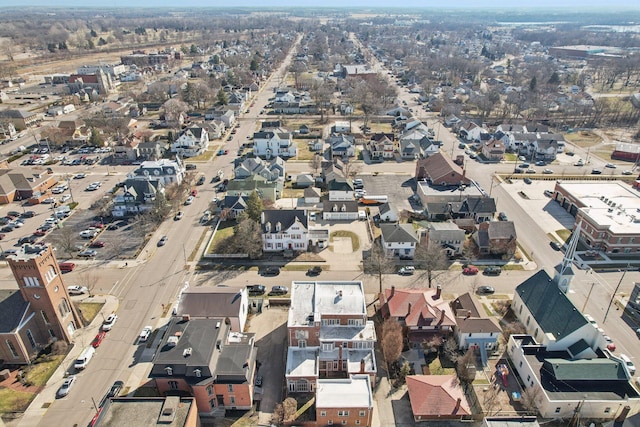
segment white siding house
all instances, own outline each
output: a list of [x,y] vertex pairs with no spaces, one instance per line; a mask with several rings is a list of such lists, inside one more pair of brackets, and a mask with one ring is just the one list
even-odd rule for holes
[[308,247],[308,220],[306,211],[302,210],[263,210],[261,217],[263,248],[263,252],[277,252],[286,250],[301,251],[306,251]]
[[194,157],[203,154],[207,149],[209,145],[208,129],[198,126],[186,128],[179,137],[171,144],[171,152],[184,157]]

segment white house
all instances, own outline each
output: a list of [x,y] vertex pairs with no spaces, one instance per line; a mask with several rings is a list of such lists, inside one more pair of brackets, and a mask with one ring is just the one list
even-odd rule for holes
[[394,224],[380,224],[381,236],[381,244],[388,258],[397,256],[401,259],[413,259],[417,245],[418,239],[413,229],[412,224]]
[[304,189],[304,203],[307,204],[315,204],[320,203],[321,193],[319,189],[315,187],[308,187]]
[[330,221],[354,221],[358,219],[358,205],[356,201],[333,201],[323,200],[323,210],[322,214],[323,220]]
[[379,208],[380,221],[385,222],[396,222],[399,220],[399,216],[397,210],[393,208],[390,203],[383,203]]
[[463,245],[466,239],[464,230],[460,229],[454,222],[433,222],[429,223],[427,236],[429,243],[437,244],[441,246],[449,257],[460,255],[462,252]]
[[68,114],[74,111],[75,111],[75,106],[72,104],[66,104],[68,105],[64,105],[52,106],[47,109],[47,114],[51,116],[56,116],[61,115]]
[[308,218],[305,210],[285,209],[280,210],[264,210],[261,215],[263,250],[265,252],[277,252],[286,250],[305,251],[308,249]]
[[291,137],[290,133],[272,131],[272,130],[254,132],[254,155],[261,157],[270,158],[278,156],[284,158],[296,157],[297,152],[297,148]]
[[128,174],[126,178],[145,181],[151,178],[160,180],[164,186],[173,183],[180,184],[184,178],[185,172],[184,167],[180,160],[176,160],[160,159],[162,160],[150,161],[145,161],[136,169]]
[[333,132],[340,133],[350,132],[351,128],[349,121],[336,121],[334,124],[333,128]]
[[329,192],[329,201],[347,201],[354,200],[354,189],[351,181],[343,177],[337,176],[329,181],[327,184],[327,188]]
[[183,157],[194,157],[203,154],[207,149],[209,145],[209,139],[206,127],[192,126],[183,131],[179,137],[171,144],[171,152]]
[[280,157],[276,157],[269,160],[263,160],[258,157],[249,157],[236,159],[234,170],[234,177],[237,179],[242,179],[247,178],[253,175],[259,175],[263,177],[268,181],[284,181],[285,177],[285,163]]
[[481,304],[475,296],[467,292],[461,295],[451,302],[451,307],[456,316],[455,338],[460,350],[465,351],[471,347],[478,349],[481,357],[482,363],[486,366],[489,354],[498,349],[498,341],[502,330],[493,317],[488,317],[484,309]]

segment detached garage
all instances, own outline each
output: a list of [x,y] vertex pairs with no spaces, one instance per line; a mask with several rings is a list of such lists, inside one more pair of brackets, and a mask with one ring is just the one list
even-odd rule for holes
[[325,200],[323,203],[323,220],[330,221],[353,221],[358,219],[358,205],[356,201],[329,201]]

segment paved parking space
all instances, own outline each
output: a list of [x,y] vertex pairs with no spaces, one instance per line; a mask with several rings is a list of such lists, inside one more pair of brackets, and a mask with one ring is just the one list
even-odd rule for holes
[[[362,179],[364,184],[364,188],[369,196],[376,195],[384,195],[388,196],[389,203],[399,212],[403,210],[412,210],[408,199],[415,193],[411,184],[412,180],[412,175],[390,175],[383,174],[379,175],[362,175],[357,177]],[[412,163],[409,167],[416,167]]]

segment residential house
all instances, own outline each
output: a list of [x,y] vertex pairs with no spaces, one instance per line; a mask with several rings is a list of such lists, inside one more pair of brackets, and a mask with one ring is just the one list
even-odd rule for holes
[[484,158],[489,161],[496,162],[503,160],[506,149],[505,144],[495,139],[490,140],[482,144],[481,152]]
[[47,112],[48,116],[58,116],[68,114],[74,111],[75,111],[75,106],[72,104],[69,104],[65,105],[60,105],[52,106],[48,107]]
[[204,122],[204,126],[208,133],[209,139],[221,139],[224,135],[226,131],[227,127],[225,123],[221,120],[210,120]]
[[581,418],[603,421],[615,419],[622,414],[640,412],[640,393],[630,382],[630,376],[622,360],[603,349],[606,344],[602,334],[587,320],[566,295],[573,275],[571,260],[566,260],[556,267],[553,279],[544,269],[539,271],[516,287],[512,308],[525,327],[528,335],[511,335],[507,348],[507,352],[518,375],[525,387],[538,390],[537,409],[542,418],[575,418],[577,407]]
[[312,187],[315,183],[315,181],[314,177],[310,174],[300,174],[296,176],[295,175],[293,186],[296,188],[308,188]]
[[459,380],[455,374],[448,375],[410,375],[406,377],[407,388],[411,405],[411,409],[415,422],[449,420],[455,420],[470,419],[472,412],[465,393]]
[[223,200],[222,207],[222,211],[228,210],[228,214],[226,214],[228,219],[233,219],[237,218],[240,214],[244,213],[247,208],[247,203],[249,196],[243,196],[234,195],[236,196],[226,195]]
[[370,140],[367,144],[367,149],[369,150],[370,156],[372,160],[385,159],[393,159],[396,148],[393,134],[377,133],[372,135]]
[[143,142],[138,144],[139,156],[143,161],[156,161],[162,158],[163,148],[160,142],[156,140],[156,141]]
[[407,139],[400,139],[399,144],[399,149],[400,157],[404,160],[414,160],[424,156],[420,144],[417,144],[411,140]]
[[149,375],[161,396],[180,394],[195,397],[200,417],[205,418],[224,415],[226,410],[249,410],[253,404],[257,349],[254,345],[254,334],[233,332],[229,321],[224,318],[202,318],[192,319],[188,316],[171,318],[165,333],[153,358],[151,371]]
[[447,221],[448,222],[430,222],[427,229],[426,238],[429,244],[433,243],[434,244],[440,245],[447,255],[449,257],[454,257],[462,254],[464,244],[466,240],[464,230],[460,229],[455,223]]
[[247,157],[243,158],[237,158],[234,162],[234,177],[237,179],[242,179],[247,178],[253,175],[257,175],[261,176],[270,182],[275,181],[284,181],[285,177],[285,163],[282,158],[276,157],[269,160],[264,160],[258,157]]
[[460,136],[461,137],[468,141],[477,142],[481,142],[481,134],[487,132],[481,126],[471,121],[461,124],[459,132]]
[[273,201],[277,200],[281,197],[283,189],[283,183],[281,180],[273,181],[269,181],[261,175],[252,175],[243,179],[231,179],[227,185],[227,195],[232,196],[248,196],[255,191],[263,199],[268,199]]
[[455,127],[461,123],[462,121],[461,119],[454,115],[451,115],[447,117],[444,122],[445,126],[450,127]]
[[517,235],[513,221],[486,221],[479,224],[476,231],[472,236],[481,254],[504,255],[509,257],[513,256],[517,247]]
[[[376,331],[373,322],[368,319],[363,283],[358,281],[309,281],[297,282],[293,281],[291,287],[291,303],[287,324],[288,347],[285,374],[286,386],[289,393],[314,393],[323,384],[317,382],[321,379],[328,379],[363,374],[369,377],[371,385],[375,386],[377,372],[375,354]],[[362,381],[355,381],[350,388],[345,383],[343,389],[349,396],[349,401],[357,402],[371,392],[362,387]],[[322,398],[327,389],[323,387],[323,396],[315,406],[327,408],[327,413],[335,408]],[[344,400],[343,405],[349,404]]]
[[133,135],[129,135],[122,140],[116,143],[113,147],[113,159],[114,163],[121,164],[130,164],[134,161],[137,160],[140,154],[139,145],[141,141]]
[[391,204],[387,202],[383,204],[379,207],[379,218],[381,222],[398,222],[399,216],[397,210],[393,208]]
[[562,135],[548,134],[537,134],[537,137],[533,144],[532,148],[535,158],[547,161],[551,161],[555,160],[557,153],[560,153],[564,151],[564,138]]
[[470,183],[470,179],[466,178],[464,170],[458,165],[454,163],[450,157],[442,152],[439,152],[423,159],[419,159],[416,164],[416,171],[415,176],[416,180],[425,180],[429,182],[433,185],[466,185]]
[[369,375],[353,374],[346,378],[334,378],[318,379],[315,399],[316,425],[320,426],[333,425],[339,425],[351,427],[357,427],[362,426],[371,427],[373,415],[373,395]]
[[321,193],[319,189],[315,187],[307,187],[304,191],[304,203],[307,204],[315,204],[320,203],[321,197]]
[[494,218],[497,208],[495,199],[487,196],[467,196],[458,206],[460,207],[457,210],[452,207],[452,215],[454,218],[467,217],[474,218],[477,223],[480,223],[490,221]]
[[151,160],[142,162],[139,167],[131,172],[127,176],[128,179],[147,181],[145,180],[152,179],[160,181],[165,186],[174,183],[179,185],[184,180],[185,170],[183,164],[179,159],[173,160],[163,159],[153,161]]
[[92,427],[105,427],[121,425],[126,425],[130,427],[145,427],[157,425],[166,425],[174,427],[197,427],[201,426],[198,414],[198,409],[195,398],[190,397],[168,396],[166,397],[115,397],[107,399],[97,414],[97,418],[91,421]]
[[402,259],[413,259],[417,245],[418,239],[413,229],[412,224],[399,224],[380,224],[381,236],[381,243],[387,257],[393,257],[398,256]]
[[0,312],[2,316],[0,323],[0,357],[5,364],[18,365],[30,365],[39,352],[55,341],[60,341],[69,344],[74,340],[75,331],[84,326],[69,295],[56,259],[53,245],[24,245],[16,249],[14,254],[7,255],[5,259],[18,287],[0,290]]
[[354,200],[354,190],[352,182],[348,179],[341,176],[336,176],[336,177],[327,182],[327,188],[329,192],[329,201],[350,201]]
[[245,102],[247,101],[246,95],[237,91],[233,91],[228,94],[228,106],[234,110],[238,112],[244,112],[246,108]]
[[354,137],[350,135],[340,134],[331,134],[327,139],[327,143],[329,144],[332,158],[341,158],[346,159],[355,156],[355,141]]
[[34,113],[29,111],[9,109],[9,110],[0,111],[0,121],[5,121],[9,122],[13,124],[16,130],[20,131],[30,127],[36,126],[43,121],[43,116],[39,113]]
[[91,136],[91,129],[86,126],[83,120],[79,119],[73,120],[61,120],[58,124],[58,126],[53,135],[48,139],[56,146],[65,144],[73,146],[77,146],[87,144]]
[[125,103],[110,101],[112,102],[107,102],[101,105],[101,111],[104,116],[114,118],[127,116],[129,109],[129,105],[125,101]]
[[307,235],[309,229],[308,218],[305,210],[286,209],[280,210],[264,210],[261,215],[263,250],[265,252],[279,252],[287,250],[300,251],[306,251],[309,247],[309,242]]
[[384,319],[394,318],[403,326],[405,333],[404,340],[413,348],[421,348],[422,343],[433,341],[442,342],[451,335],[456,324],[454,314],[447,302],[442,299],[440,285],[435,289],[397,289],[393,286],[389,289],[385,289],[380,296],[380,312]]
[[254,154],[257,156],[269,159],[277,156],[285,158],[295,157],[297,154],[297,146],[293,141],[290,133],[286,132],[277,132],[269,130],[262,130],[253,134],[254,148]]
[[201,319],[218,318],[229,319],[230,331],[242,333],[245,329],[246,322],[249,309],[248,297],[246,288],[237,289],[235,288],[215,286],[202,286],[198,287],[188,287],[180,292],[179,299],[173,315],[180,317],[184,317],[188,316],[192,319]]
[[134,179],[130,178],[126,180],[124,186],[114,195],[111,213],[113,217],[121,218],[127,216],[132,216],[141,214],[150,210],[154,207],[157,194],[164,191],[164,185],[161,179],[150,177],[146,179]]
[[322,162],[321,169],[320,178],[318,179],[318,183],[323,185],[325,189],[328,185],[328,183],[332,180],[339,178],[345,178],[342,169],[342,164],[340,160],[334,158],[333,162]]
[[233,110],[226,108],[219,108],[221,109],[212,110],[205,112],[205,120],[221,121],[224,124],[225,128],[230,128],[235,125],[236,121],[236,114]]
[[209,138],[207,129],[198,125],[192,125],[184,130],[176,140],[171,145],[171,152],[179,156],[188,158],[198,156],[204,153],[209,146]]
[[358,219],[358,204],[355,200],[334,201],[324,200],[322,206],[323,206],[322,219],[328,221],[353,221]]
[[467,292],[461,295],[451,302],[451,306],[456,318],[455,336],[459,350],[465,352],[470,348],[479,352],[483,366],[487,365],[489,354],[498,349],[498,341],[502,331],[499,325],[493,317],[487,316],[486,312],[482,305],[476,297]]

